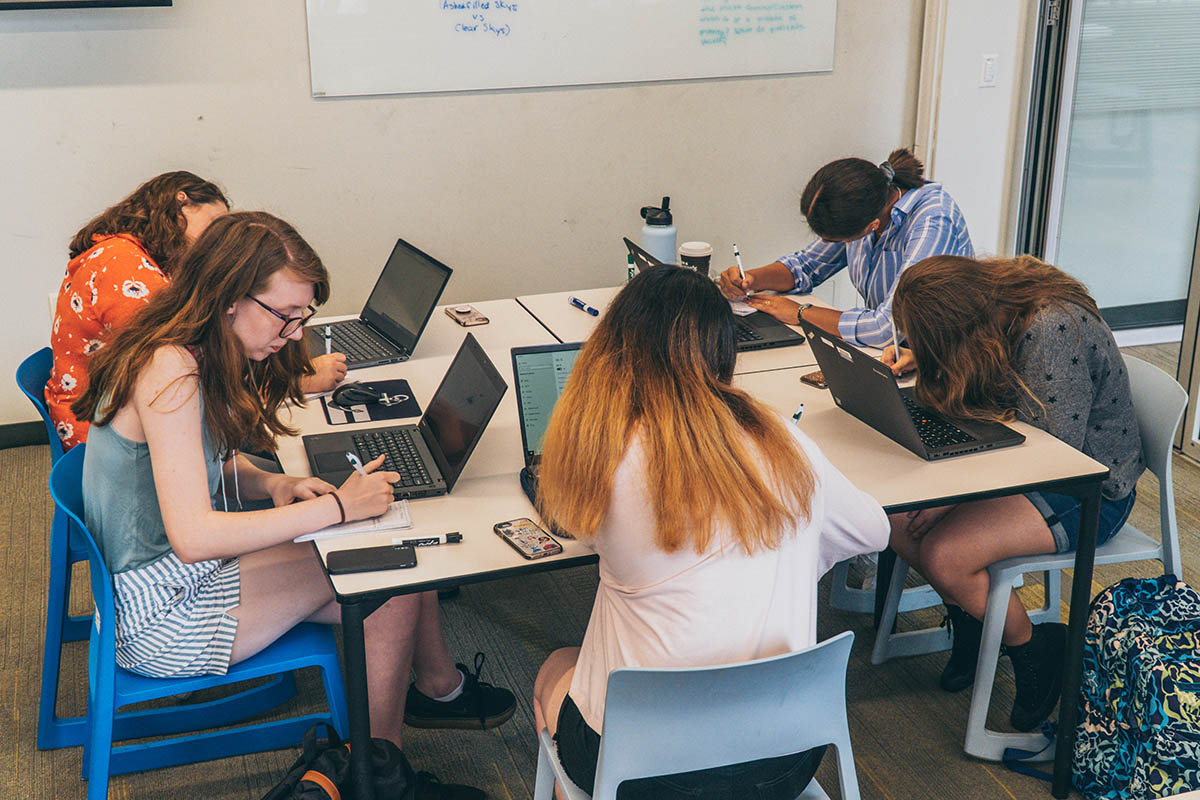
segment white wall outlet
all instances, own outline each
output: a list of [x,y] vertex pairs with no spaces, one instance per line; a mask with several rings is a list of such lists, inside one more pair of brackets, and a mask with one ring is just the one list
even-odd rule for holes
[[979,88],[992,88],[997,86],[998,54],[983,54],[981,68],[979,83]]

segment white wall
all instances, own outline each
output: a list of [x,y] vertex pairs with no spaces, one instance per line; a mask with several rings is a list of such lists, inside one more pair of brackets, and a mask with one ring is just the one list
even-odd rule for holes
[[[313,100],[309,88],[304,8],[299,1],[177,0],[173,8],[0,13],[0,145],[4,181],[0,199],[0,242],[6,286],[0,297],[5,346],[0,352],[0,374],[12,375],[18,360],[48,340],[46,294],[58,287],[68,239],[86,220],[154,173],[187,168],[222,184],[238,208],[266,208],[293,222],[324,258],[334,277],[333,312],[357,311],[398,234],[456,268],[444,299],[451,302],[613,284],[625,268],[620,235],[637,235],[639,207],[671,194],[681,239],[705,238],[724,254],[736,239],[748,263],[765,263],[810,239],[796,205],[810,173],[830,159],[853,154],[881,160],[894,145],[912,142],[923,0],[844,0],[838,6],[835,70],[830,74],[613,87]],[[0,423],[30,420],[33,412],[8,379],[0,381]]]
[[[1019,185],[1025,137],[1029,65],[1038,0],[930,0],[926,5],[931,39],[936,31],[936,43],[931,40],[922,78],[922,94],[932,108],[931,119],[919,121],[917,137],[931,176],[945,185],[963,209],[978,255],[1009,255],[1012,251],[1016,191]],[[983,88],[979,86],[983,54],[995,54],[998,58],[996,87]]]

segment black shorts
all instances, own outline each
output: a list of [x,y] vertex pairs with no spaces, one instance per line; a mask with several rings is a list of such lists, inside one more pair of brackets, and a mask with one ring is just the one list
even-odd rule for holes
[[[618,800],[794,800],[812,780],[825,750],[825,745],[799,754],[747,762],[736,765],[623,782],[618,789]],[[559,716],[556,738],[559,757],[568,776],[581,788],[590,794],[593,790],[601,737],[583,719],[569,693],[565,698]]]

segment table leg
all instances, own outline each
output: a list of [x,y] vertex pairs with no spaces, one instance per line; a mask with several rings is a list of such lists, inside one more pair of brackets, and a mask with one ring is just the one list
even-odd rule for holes
[[351,750],[351,777],[354,797],[358,800],[374,800],[373,772],[370,755],[371,744],[365,650],[364,621],[370,610],[364,602],[343,602],[341,608],[343,631],[343,648],[346,672],[345,679],[349,721],[349,738]]
[[875,584],[874,627],[878,628],[882,616],[897,555],[891,547],[887,547],[878,554],[876,582]]
[[1059,707],[1057,737],[1052,790],[1053,797],[1061,799],[1069,796],[1072,783],[1072,768],[1082,667],[1083,641],[1091,597],[1091,591],[1101,496],[1100,481],[1083,488],[1077,495],[1081,501],[1081,514],[1069,611],[1066,657],[1062,690]]

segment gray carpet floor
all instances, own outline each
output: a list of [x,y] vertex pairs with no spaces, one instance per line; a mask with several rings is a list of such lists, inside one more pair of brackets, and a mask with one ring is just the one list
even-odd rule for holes
[[[459,597],[443,604],[444,623],[452,653],[468,664],[477,650],[487,653],[483,679],[511,688],[520,702],[514,718],[498,729],[487,732],[406,731],[405,751],[417,768],[432,770],[444,779],[475,784],[501,800],[530,798],[537,751],[530,696],[537,669],[550,650],[581,642],[597,580],[594,566],[466,587]],[[836,611],[828,606],[829,580],[821,584],[820,636],[826,637],[848,629],[856,634],[848,681],[850,720],[859,782],[863,798],[890,800],[963,797],[1002,800],[1049,797],[1048,785],[964,755],[961,749],[970,693],[944,694],[936,686],[944,654],[897,660],[878,667],[870,666],[871,621],[867,616]],[[47,569],[45,547],[51,504],[46,487],[48,447],[0,450],[0,672],[0,799],[68,800],[85,796],[85,785],[80,779],[81,749],[38,751],[35,746]],[[208,798],[212,800],[257,800],[276,782],[297,755],[285,750],[112,778],[109,798]],[[1186,576],[1195,578],[1200,567],[1200,465],[1176,456],[1176,498]],[[73,642],[65,650],[59,714],[78,713],[84,707],[87,645]],[[1132,522],[1145,531],[1157,530],[1158,488],[1152,475],[1142,478]],[[990,715],[990,727],[1006,730],[1013,685],[1007,660],[1002,658]],[[1162,570],[1154,562],[1098,568],[1094,590],[1127,576],[1152,576]],[[298,697],[278,711],[287,713],[319,707],[322,698],[316,675],[300,674]],[[1175,348],[1136,348],[1135,353],[1174,371]],[[86,574],[76,568],[74,613],[89,611]],[[933,609],[905,616],[903,626],[936,625],[941,615]],[[817,775],[831,795],[837,797],[837,777],[829,760]],[[1039,588],[1031,584],[1021,591],[1033,605]]]

